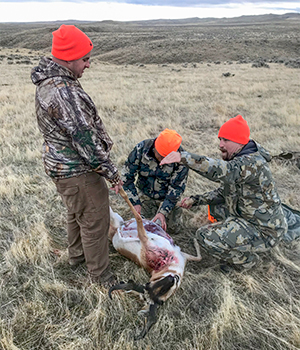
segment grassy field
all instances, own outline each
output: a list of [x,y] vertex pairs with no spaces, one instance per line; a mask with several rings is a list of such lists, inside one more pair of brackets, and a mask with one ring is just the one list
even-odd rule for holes
[[[236,61],[249,62],[265,60],[274,63],[281,62],[296,64],[292,62],[300,58],[299,38],[300,30],[300,13],[290,13],[283,15],[276,15],[244,16],[233,18],[191,18],[180,20],[169,20],[121,22],[115,21],[89,22],[67,22],[71,24],[75,24],[89,36],[94,44],[93,54],[103,62],[118,64],[151,64],[207,62],[215,62]],[[43,22],[39,23],[0,23],[0,47],[18,49],[22,48],[47,53],[51,51],[52,32],[60,26],[63,22]],[[299,60],[296,65],[300,66]]]
[[[269,254],[263,255],[263,263],[257,268],[247,272],[233,272],[225,276],[218,270],[218,261],[202,252],[203,260],[199,263],[188,263],[180,290],[160,309],[158,321],[145,339],[135,342],[132,337],[142,326],[143,318],[136,313],[143,306],[139,299],[129,294],[114,295],[112,300],[108,299],[107,291],[101,287],[89,284],[85,266],[73,271],[67,265],[66,212],[51,180],[45,175],[41,159],[42,140],[36,124],[34,101],[35,88],[30,79],[31,64],[10,64],[5,59],[0,64],[0,257],[0,350],[92,350],[107,349],[242,350],[289,350],[300,349],[300,241],[287,246],[281,244]],[[241,113],[250,126],[252,138],[276,155],[283,151],[300,151],[299,141],[300,109],[299,90],[300,70],[288,68],[280,64],[270,64],[270,68],[252,68],[251,64],[238,64],[156,65],[131,65],[125,66],[105,64],[95,60],[81,79],[82,85],[94,100],[114,144],[112,156],[120,171],[128,154],[135,144],[146,138],[154,137],[165,128],[175,129],[182,135],[184,148],[190,152],[219,158],[217,132],[224,121]],[[270,165],[283,203],[300,209],[300,194],[299,170],[293,163],[283,163],[273,160]],[[206,208],[185,212],[186,231],[174,236],[174,240],[186,252],[194,253],[192,239],[197,228],[205,222]],[[148,279],[146,272],[121,256],[110,246],[110,255],[112,266],[120,280],[132,279],[144,284]],[[214,184],[191,172],[185,195],[197,194],[215,188]],[[110,195],[111,207],[126,219],[132,217],[125,202],[111,191]],[[12,50],[1,49],[1,54],[10,55]],[[18,54],[31,55],[25,50],[20,50]]]

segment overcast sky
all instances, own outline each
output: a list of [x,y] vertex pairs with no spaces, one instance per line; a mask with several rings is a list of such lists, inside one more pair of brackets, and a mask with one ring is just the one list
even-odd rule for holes
[[28,0],[24,1],[20,0],[10,0],[4,1],[0,0],[0,22],[23,22],[44,21],[67,20],[71,19],[78,20],[98,21],[107,20],[129,21],[134,20],[161,19],[174,19],[196,17],[202,18],[209,17],[236,17],[244,15],[277,14],[282,14],[290,12],[296,12],[300,13],[300,0],[284,1],[271,1],[253,0],[249,1],[223,0],[113,0],[109,1],[93,0],[54,0],[42,1]]

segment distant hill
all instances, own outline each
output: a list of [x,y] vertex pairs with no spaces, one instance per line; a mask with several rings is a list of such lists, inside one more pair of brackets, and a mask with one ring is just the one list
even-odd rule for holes
[[51,49],[52,31],[56,29],[63,23],[76,25],[90,36],[94,44],[93,56],[103,61],[119,64],[154,63],[176,63],[210,61],[230,61],[263,59],[267,60],[300,59],[300,13],[288,13],[283,15],[274,15],[244,16],[233,18],[192,18],[172,20],[156,20],[123,22],[115,21],[87,22],[77,21],[55,22],[15,23],[0,23],[0,47],[9,48],[25,48],[49,55]]

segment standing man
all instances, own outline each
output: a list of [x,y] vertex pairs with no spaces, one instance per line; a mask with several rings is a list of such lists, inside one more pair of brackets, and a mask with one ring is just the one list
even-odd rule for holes
[[167,230],[167,223],[169,228],[174,232],[178,225],[182,209],[175,205],[185,189],[188,175],[188,168],[181,164],[176,163],[162,166],[159,164],[170,152],[179,150],[182,151],[181,145],[182,137],[174,130],[164,129],[156,139],[147,139],[137,144],[129,155],[122,172],[122,179],[124,182],[124,189],[127,193],[130,200],[138,212],[148,219],[154,218],[153,221],[160,223],[163,229]]
[[90,67],[90,60],[93,44],[87,35],[73,25],[62,25],[59,29],[53,32],[52,49],[52,58],[43,57],[38,66],[33,69],[31,75],[32,82],[36,85],[36,110],[38,125],[44,139],[43,150],[43,158],[46,174],[51,177],[67,209],[67,224],[69,264],[75,266],[85,262],[92,282],[98,283],[107,286],[115,282],[115,277],[110,269],[108,249],[108,232],[110,223],[108,189],[105,179],[109,182],[117,194],[122,184],[117,168],[110,159],[110,153],[113,143],[106,131],[102,121],[93,102],[89,96],[83,89],[78,80],[82,76],[84,69]]
[[259,253],[268,251],[277,244],[287,232],[287,223],[278,193],[271,172],[267,163],[271,160],[270,154],[257,143],[250,139],[250,130],[247,123],[239,114],[221,126],[218,136],[220,141],[219,146],[223,160],[218,160],[196,155],[188,152],[174,152],[162,160],[161,164],[167,164],[171,162],[180,162],[196,172],[212,181],[221,183],[220,187],[210,192],[184,199],[180,205],[185,208],[189,208],[193,205],[209,205],[210,211],[216,222],[199,228],[196,233],[196,237],[202,246],[207,252],[221,260],[221,269],[227,273],[231,268],[242,269],[248,269],[254,266],[259,258]]

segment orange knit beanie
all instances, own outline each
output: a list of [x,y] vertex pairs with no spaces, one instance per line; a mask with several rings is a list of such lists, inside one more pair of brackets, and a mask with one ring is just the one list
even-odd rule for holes
[[241,144],[245,145],[249,142],[250,134],[250,130],[248,125],[241,115],[237,115],[236,117],[230,119],[222,125],[219,131],[218,136],[220,138],[224,138],[231,141]]
[[88,36],[79,29],[73,25],[66,25],[62,24],[57,30],[52,33],[53,37],[52,42],[52,49],[51,53],[55,58],[66,61],[71,61],[79,59],[83,57],[87,54],[93,49],[93,45],[91,41]]
[[155,141],[155,148],[159,154],[163,157],[167,157],[166,156],[173,151],[177,151],[180,146],[182,139],[182,137],[174,130],[164,129],[158,136]]

